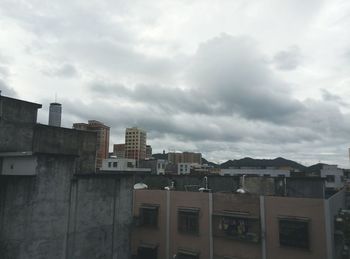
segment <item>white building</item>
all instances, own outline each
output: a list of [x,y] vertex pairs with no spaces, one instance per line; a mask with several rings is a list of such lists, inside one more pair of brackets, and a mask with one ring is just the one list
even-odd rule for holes
[[320,172],[322,178],[325,178],[325,184],[326,188],[330,188],[341,189],[343,186],[344,188],[344,177],[343,170],[337,167],[339,166],[335,165],[323,165],[323,166]]
[[149,172],[152,170],[148,168],[137,168],[136,165],[136,160],[134,159],[120,158],[107,158],[109,159],[104,159],[102,162],[102,166],[101,171],[112,171],[131,172]]
[[157,175],[161,175],[159,174],[165,175],[165,170],[168,163],[168,161],[163,159],[158,159],[157,161],[157,165],[156,169]]
[[178,175],[185,174],[190,174],[192,165],[194,164],[192,163],[178,163],[177,168],[178,169],[177,172]]
[[221,169],[220,175],[228,175],[232,176],[239,175],[254,175],[259,176],[278,177],[290,177],[290,170],[282,169],[269,168],[265,169],[251,168],[238,168],[236,169]]

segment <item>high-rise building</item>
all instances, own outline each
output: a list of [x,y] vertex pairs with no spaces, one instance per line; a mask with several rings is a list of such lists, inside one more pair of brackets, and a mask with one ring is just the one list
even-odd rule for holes
[[59,103],[54,102],[56,103],[50,103],[49,114],[49,120],[48,124],[51,126],[61,127],[61,121],[62,105]]
[[108,158],[109,152],[110,127],[109,127],[98,121],[94,120],[89,120],[88,123],[74,123],[73,126],[74,129],[83,130],[93,131],[97,133],[97,145],[96,164],[96,168],[101,168],[102,166],[102,160]]
[[169,162],[174,164],[183,163],[189,163],[202,164],[201,160],[202,156],[201,153],[189,152],[178,153],[176,152],[169,152],[168,155],[168,160]]
[[114,144],[113,147],[113,155],[117,157],[118,158],[125,158],[125,144]]
[[151,158],[152,156],[152,149],[151,145],[146,145],[146,158]]
[[127,128],[125,132],[125,157],[127,158],[136,159],[136,161],[147,158],[146,157],[146,133],[145,131],[141,129],[136,127],[131,127],[133,128]]

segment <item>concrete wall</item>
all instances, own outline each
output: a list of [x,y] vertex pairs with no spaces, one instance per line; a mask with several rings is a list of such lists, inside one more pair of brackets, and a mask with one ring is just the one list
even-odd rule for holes
[[34,130],[34,126],[36,122],[37,116],[37,109],[41,107],[41,105],[22,101],[2,96],[0,96],[0,107],[1,105],[0,113],[0,152],[7,152],[30,151],[32,150],[32,142]]
[[89,175],[73,176],[76,165],[76,158],[71,156],[47,155],[38,155],[37,176],[0,176],[0,254],[2,259],[29,259],[36,258],[64,259],[82,258],[86,259],[105,258],[129,258],[129,235],[132,211],[132,188],[133,182],[131,176],[103,176]]
[[334,226],[335,217],[339,212],[340,209],[345,209],[345,191],[341,190],[328,199],[324,201],[325,211],[325,223],[327,235],[327,241],[328,259],[334,259],[341,258],[341,252],[343,247],[338,244],[335,243],[334,233],[335,231],[335,224]]
[[37,124],[34,129],[33,146],[33,152],[37,153],[69,155],[78,157],[76,167],[77,173],[92,173],[95,171],[96,151],[96,145],[97,141],[95,132],[81,131],[77,130]]
[[0,158],[0,161],[2,158],[2,163],[0,163],[0,175],[36,175],[37,161],[37,160],[36,156],[24,156],[14,157],[10,156],[12,157],[6,157]]
[[81,259],[92,258],[129,258],[130,254],[130,242],[129,238],[132,221],[132,179],[129,177],[116,178],[116,177],[79,177],[72,186],[71,193],[71,200],[69,218],[67,249],[67,258]]
[[[149,186],[150,189],[164,189],[165,186],[169,186],[173,180],[177,191],[198,191],[198,188],[205,186],[203,176],[183,175],[179,176],[175,175],[135,175],[135,182],[139,182],[142,181]],[[226,192],[232,192],[239,188],[239,178],[229,176],[209,175],[208,178],[208,184],[209,188],[214,192],[219,192],[217,191]]]
[[302,178],[295,178],[291,177],[293,178],[286,178],[287,184],[286,188],[287,196],[292,197],[313,198],[324,198],[325,196],[325,187],[324,180],[321,178],[304,177]]

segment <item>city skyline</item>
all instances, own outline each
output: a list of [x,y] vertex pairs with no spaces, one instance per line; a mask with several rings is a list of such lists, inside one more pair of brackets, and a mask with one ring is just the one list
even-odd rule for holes
[[265,158],[284,157],[309,165],[319,162],[338,164],[342,167],[349,168],[348,149],[350,145],[349,73],[350,39],[348,35],[350,3],[346,1],[276,1],[219,1],[193,1],[164,1],[117,3],[110,1],[87,3],[83,1],[52,3],[36,5],[31,1],[16,3],[12,1],[0,2],[1,26],[5,36],[0,39],[0,89],[3,95],[43,103],[43,108],[39,113],[39,123],[47,124],[49,104],[54,101],[57,92],[57,102],[62,103],[62,126],[69,128],[75,122],[96,119],[111,126],[110,151],[112,143],[122,143],[124,129],[133,125],[144,129],[148,132],[148,139],[155,153],[174,150],[201,152],[206,159],[215,162],[244,157]]

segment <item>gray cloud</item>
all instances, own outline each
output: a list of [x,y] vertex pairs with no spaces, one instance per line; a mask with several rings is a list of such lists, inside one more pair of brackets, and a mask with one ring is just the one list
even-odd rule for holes
[[[200,151],[211,159],[247,156],[284,156],[297,159],[315,159],[318,155],[324,160],[328,153],[331,160],[336,161],[336,154],[340,157],[348,145],[348,136],[350,119],[347,113],[345,83],[347,79],[346,69],[339,72],[339,64],[331,57],[347,48],[346,26],[341,22],[337,22],[337,30],[329,26],[333,22],[332,17],[324,16],[326,9],[338,14],[337,3],[313,0],[307,2],[299,0],[243,1],[223,1],[216,3],[207,0],[181,1],[112,1],[61,1],[54,4],[4,0],[0,2],[1,25],[5,28],[6,40],[0,42],[2,51],[11,56],[11,64],[0,61],[0,87],[10,91],[9,82],[19,93],[33,96],[20,96],[29,100],[59,92],[64,110],[63,118],[66,126],[71,127],[72,122],[99,119],[112,127],[112,141],[122,141],[125,127],[134,126],[144,127],[149,133],[149,139],[155,150],[170,147]],[[305,96],[292,89],[294,85],[306,88]],[[246,37],[235,37],[225,34],[212,38],[222,31],[237,35],[244,33]],[[319,88],[328,89],[321,92],[323,100],[314,100],[312,95],[319,96]],[[202,20],[201,14],[210,11],[212,16]],[[338,97],[326,84],[337,87]],[[326,30],[309,30],[323,24]],[[43,100],[45,114],[50,100]],[[47,115],[39,117],[46,123]],[[33,91],[28,91],[28,87],[33,87]],[[296,45],[288,48],[291,42]]]
[[1,79],[0,80],[0,86],[1,94],[4,95],[11,97],[16,97],[17,94],[16,94],[15,90],[11,88]]
[[54,76],[61,77],[70,78],[78,76],[78,72],[74,65],[70,64],[64,64],[60,66],[48,68],[43,71],[43,73],[50,76]]
[[198,114],[227,115],[237,114],[245,118],[277,122],[282,121],[286,117],[303,109],[303,104],[290,97],[290,90],[286,84],[275,77],[262,56],[256,49],[255,43],[249,38],[232,37],[228,35],[222,35],[202,44],[195,55],[189,61],[187,76],[188,87],[183,89],[176,87],[168,87],[157,85],[137,85],[131,89],[119,84],[93,84],[90,88],[94,94],[99,94],[103,96],[107,93],[134,101],[157,107],[168,112],[177,113],[181,112]]
[[300,48],[297,46],[292,46],[287,49],[288,50],[281,51],[276,54],[273,59],[273,62],[278,69],[283,70],[293,70],[297,68],[301,63],[303,58]]

